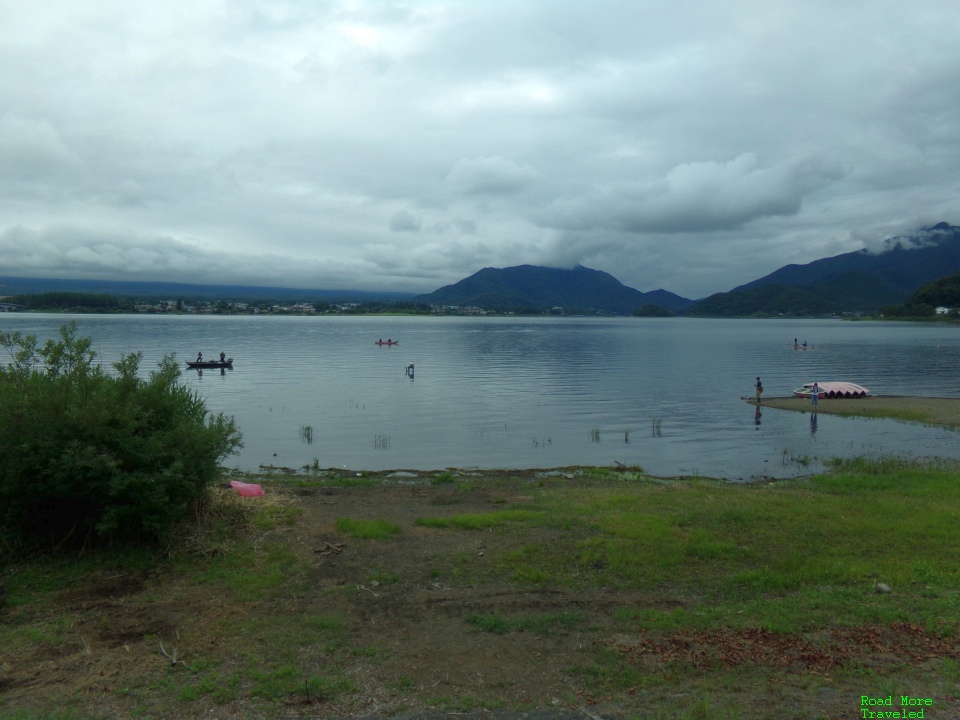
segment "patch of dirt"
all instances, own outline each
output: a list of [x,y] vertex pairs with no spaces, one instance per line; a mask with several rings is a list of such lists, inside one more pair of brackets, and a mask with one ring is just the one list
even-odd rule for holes
[[[526,545],[548,546],[570,531],[543,528],[492,532],[436,529],[415,525],[417,517],[487,512],[530,500],[535,471],[472,478],[466,491],[412,480],[369,487],[296,488],[268,485],[270,501],[300,509],[294,523],[269,529],[257,539],[260,547],[280,546],[313,568],[263,599],[245,600],[223,585],[188,582],[169,569],[152,573],[96,575],[39,603],[0,610],[0,628],[16,641],[0,650],[0,709],[78,707],[102,717],[123,718],[138,714],[154,718],[337,717],[480,717],[507,720],[511,716],[584,718],[669,717],[662,708],[687,708],[691,698],[718,695],[703,679],[712,667],[752,668],[778,672],[780,695],[729,688],[731,697],[755,707],[740,717],[772,717],[783,698],[804,698],[806,715],[778,714],[783,717],[847,717],[856,713],[855,697],[868,688],[837,681],[815,696],[803,695],[804,674],[827,672],[853,663],[882,665],[891,653],[916,664],[958,656],[955,642],[923,636],[913,626],[837,631],[820,638],[786,636],[762,631],[718,631],[696,635],[627,632],[616,611],[696,606],[696,598],[600,587],[578,590],[521,586],[503,575],[500,559]],[[294,691],[280,706],[253,698],[247,668],[267,621],[284,621],[296,629],[298,617],[341,618],[346,629],[341,639],[298,637],[280,652],[305,673],[346,676],[357,690],[311,697]],[[513,619],[558,614],[582,618],[569,627],[540,632],[519,626],[500,633],[482,631],[467,621],[473,615]],[[336,532],[336,518],[386,519],[403,529],[387,541],[357,540]],[[635,687],[616,679],[616,670],[601,665],[604,656],[640,671]],[[204,678],[215,680],[198,698],[184,698],[183,688],[196,687]]]

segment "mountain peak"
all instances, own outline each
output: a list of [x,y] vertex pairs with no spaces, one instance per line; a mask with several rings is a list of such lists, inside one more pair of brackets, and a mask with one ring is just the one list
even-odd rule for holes
[[787,265],[759,279],[738,287],[727,293],[719,293],[700,302],[690,310],[692,314],[715,315],[787,314],[818,315],[849,311],[875,311],[884,306],[900,304],[925,283],[960,270],[960,227],[941,222],[931,227],[918,230],[908,235],[892,237],[883,241],[881,248],[873,252],[864,249],[814,261],[804,265]]
[[456,283],[417,297],[416,301],[438,305],[473,306],[496,309],[524,309],[537,310],[561,307],[568,311],[629,315],[640,305],[655,304],[676,312],[690,305],[692,301],[663,291],[644,293],[624,285],[608,273],[578,265],[571,268],[554,268],[531,265],[523,265],[504,268],[486,268]]

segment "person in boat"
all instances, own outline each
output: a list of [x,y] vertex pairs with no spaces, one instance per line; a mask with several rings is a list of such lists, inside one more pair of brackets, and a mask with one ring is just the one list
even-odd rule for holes
[[802,344],[802,345],[805,349],[807,346],[807,341],[805,340]]
[[223,363],[224,363],[226,359],[225,354],[226,353],[222,352],[220,354],[220,362]]
[[756,379],[755,387],[756,395],[756,402],[759,404],[761,401],[761,395],[763,391],[762,383],[759,375]]
[[203,362],[202,351],[200,352],[198,352],[198,354],[196,362]]
[[811,391],[811,402],[812,406],[818,406],[818,402],[820,389],[818,382],[814,382]]

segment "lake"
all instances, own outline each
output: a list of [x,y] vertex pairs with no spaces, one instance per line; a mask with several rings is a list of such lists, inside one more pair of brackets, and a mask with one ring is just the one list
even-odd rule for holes
[[[867,386],[873,394],[960,397],[960,327],[945,324],[850,322],[831,320],[748,320],[522,317],[486,317],[48,315],[0,314],[0,329],[52,337],[62,323],[75,320],[106,364],[127,352],[143,352],[143,370],[150,370],[165,353],[175,352],[179,361],[217,357],[222,350],[235,361],[233,370],[184,371],[183,380],[204,397],[210,410],[235,416],[246,446],[224,464],[250,471],[265,465],[299,468],[310,465],[358,470],[470,468],[552,468],[573,465],[637,465],[658,476],[698,474],[741,481],[761,476],[787,477],[815,471],[824,458],[857,456],[960,457],[955,431],[884,420],[871,420],[761,409],[759,414],[743,400],[760,374],[767,397],[787,395],[806,381],[847,380]],[[794,336],[816,347],[805,351],[792,348]],[[374,340],[399,339],[396,346],[376,346]],[[415,362],[415,377],[405,375],[405,365]]]

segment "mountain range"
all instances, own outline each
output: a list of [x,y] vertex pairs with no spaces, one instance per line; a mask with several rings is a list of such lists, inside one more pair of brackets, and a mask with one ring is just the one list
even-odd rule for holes
[[387,300],[410,300],[416,293],[348,290],[329,290],[238,285],[216,285],[157,282],[5,277],[0,277],[0,296],[6,296],[58,292],[81,293],[156,299],[209,299],[233,301],[256,300],[294,301],[357,302]]
[[641,305],[656,305],[677,313],[690,306],[692,301],[661,289],[650,292],[642,292],[624,285],[610,274],[578,265],[571,269],[553,268],[529,265],[505,268],[485,268],[454,284],[443,287],[429,294],[417,296],[414,301],[435,305],[456,306],[472,306],[502,310],[538,310],[559,307],[565,312],[582,312],[629,315]]
[[902,304],[922,285],[960,270],[960,227],[940,223],[909,235],[887,239],[881,252],[861,250],[818,260],[804,265],[787,265],[763,277],[724,293],[718,293],[693,304],[684,314],[707,316],[788,315],[818,315],[848,312],[874,312],[885,306]]
[[960,227],[941,223],[906,236],[889,238],[879,252],[862,250],[817,260],[804,265],[792,264],[735,289],[695,301],[661,290],[642,292],[626,286],[607,273],[579,266],[569,270],[526,265],[499,269],[486,268],[454,284],[414,298],[418,302],[499,309],[538,310],[560,307],[565,311],[630,314],[642,306],[657,306],[678,314],[721,317],[764,315],[818,316],[846,313],[873,313],[886,306],[903,304],[922,285],[960,269]]
[[50,292],[75,292],[162,298],[214,298],[224,300],[270,299],[326,302],[411,300],[436,305],[473,306],[490,309],[540,312],[558,307],[568,312],[628,315],[645,306],[649,316],[653,305],[676,314],[721,317],[767,316],[773,315],[814,316],[861,312],[868,313],[910,301],[912,294],[928,283],[960,271],[960,227],[940,223],[911,234],[888,239],[880,252],[862,250],[825,258],[802,265],[792,264],[731,290],[694,301],[661,289],[645,293],[627,286],[608,273],[580,266],[565,269],[526,265],[503,268],[485,268],[464,279],[428,294],[242,286],[194,285],[175,283],[45,279],[0,277],[0,296]]

